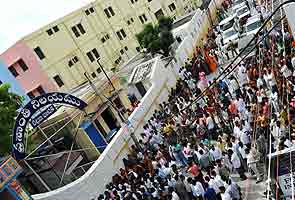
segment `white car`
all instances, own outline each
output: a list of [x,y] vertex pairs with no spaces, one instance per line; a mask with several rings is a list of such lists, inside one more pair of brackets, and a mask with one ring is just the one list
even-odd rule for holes
[[235,14],[231,16],[226,18],[219,23],[218,26],[220,27],[220,31],[223,32],[231,28],[232,27],[233,27],[235,16],[236,18],[236,14]]
[[244,0],[237,0],[233,2],[233,5],[230,9],[232,14],[235,14],[238,9],[246,5],[246,1]]
[[251,15],[250,11],[246,5],[244,5],[244,6],[240,8],[236,11],[237,17],[238,17],[240,21],[245,21],[246,23],[246,19],[250,17]]
[[257,33],[260,28],[261,28],[262,24],[260,20],[260,17],[258,16],[252,16],[254,17],[250,17],[244,27],[244,31],[243,36],[254,35]]
[[226,31],[222,33],[223,41],[224,46],[228,46],[229,42],[232,41],[233,43],[237,43],[239,39],[239,34],[232,28],[230,29],[229,29]]

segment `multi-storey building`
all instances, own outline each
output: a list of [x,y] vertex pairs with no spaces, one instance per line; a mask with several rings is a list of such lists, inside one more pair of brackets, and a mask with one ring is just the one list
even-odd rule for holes
[[40,64],[38,59],[28,46],[21,41],[20,41],[3,53],[0,57],[4,65],[0,66],[1,71],[9,70],[10,72],[9,76],[5,75],[5,77],[11,77],[7,82],[11,83],[18,82],[24,91],[24,93],[31,98],[42,94],[46,92],[57,90],[57,88],[54,84],[49,78],[46,73],[46,71],[43,71]]
[[84,75],[86,71],[94,80],[101,71],[98,61],[108,71],[119,66],[138,52],[140,48],[135,35],[140,32],[145,24],[150,23],[155,24],[160,16],[165,15],[175,18],[193,9],[193,0],[97,0],[55,21],[24,37],[15,45],[0,56],[9,67],[11,69],[18,72],[22,66],[27,66],[28,71],[25,70],[16,77],[30,97],[35,96],[43,92],[56,91],[69,91],[86,82]]
[[4,62],[0,60],[0,85],[3,84],[8,83],[10,86],[10,92],[12,92],[21,96],[24,98],[24,103],[28,102],[29,101],[29,97],[26,94],[24,90],[19,83],[14,77],[12,74],[12,73],[16,74],[19,72],[15,71],[10,71],[7,66]]

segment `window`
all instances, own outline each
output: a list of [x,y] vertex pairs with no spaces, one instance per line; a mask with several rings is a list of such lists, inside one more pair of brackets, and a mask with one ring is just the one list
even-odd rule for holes
[[79,62],[79,60],[77,56],[74,56],[73,58],[69,60],[68,65],[70,67],[72,67],[75,63]]
[[123,38],[120,33],[119,31],[115,33],[117,34],[117,35],[120,40],[123,40]]
[[50,29],[46,31],[49,36],[53,35],[53,33],[52,29]]
[[30,99],[34,99],[35,97],[33,93],[34,92],[31,92],[27,93],[27,95]]
[[110,12],[113,17],[115,14],[112,8],[113,7],[109,7],[108,9]]
[[24,59],[20,59],[18,62],[19,66],[21,67],[23,71],[27,71],[28,69],[27,65],[26,64],[23,60]]
[[110,38],[109,34],[106,34],[102,39],[101,37],[101,41],[102,43],[106,42],[106,40],[110,39]]
[[111,16],[109,13],[108,9],[104,9],[104,11],[107,17],[110,18]]
[[155,14],[156,18],[159,19],[163,16],[164,16],[164,13],[162,9],[159,9]]
[[116,108],[120,110],[124,109],[124,107],[120,98],[118,96],[117,98],[113,100],[114,105],[115,103]]
[[134,19],[133,18],[129,19],[132,21],[130,22],[134,22]]
[[93,49],[92,52],[97,59],[101,58],[100,57],[100,56],[97,50],[95,49]]
[[133,4],[139,0],[131,0],[132,5]]
[[113,7],[109,7],[105,9],[104,10],[104,11],[107,17],[110,18],[112,18],[110,17],[115,15],[115,14],[113,9],[111,8]]
[[40,95],[45,94],[45,92],[42,86],[39,86],[37,89],[37,90]]
[[79,60],[77,56],[74,56],[73,60],[76,64]]
[[89,8],[90,13],[94,13],[95,11],[93,7]]
[[124,50],[122,49],[121,48],[120,52],[123,56],[124,53]]
[[128,51],[128,47],[126,46],[124,47],[125,51]]
[[102,69],[101,71],[101,68],[99,68],[96,70],[98,74],[101,73]]
[[59,75],[54,76],[53,78],[59,87],[62,87],[64,84]]
[[115,64],[119,65],[118,64],[121,62],[122,58],[121,55],[116,61],[115,59]]
[[14,77],[17,77],[19,74],[13,66],[11,66],[8,68],[10,72],[11,72]]
[[94,72],[90,75],[94,78],[98,77],[97,76],[95,72]]
[[71,59],[68,63],[68,66],[71,67],[74,65],[73,61]]
[[127,36],[124,30],[122,29],[116,32],[116,33],[120,40],[122,40],[127,37]]
[[58,26],[54,26],[53,29],[55,33],[59,31],[59,30]]
[[81,33],[81,34],[85,34],[86,33],[84,27],[83,28],[82,24],[79,23],[77,26]]
[[148,0],[148,2],[151,2],[153,0]]
[[139,18],[142,24],[144,24],[147,20],[146,15],[144,14],[140,16],[139,17]]
[[96,60],[94,59],[99,59],[100,57],[100,56],[96,48],[95,48],[90,51],[86,53],[86,54],[91,62],[94,62]]
[[87,52],[86,54],[91,62],[94,62],[95,60],[91,52]]
[[136,51],[139,52],[140,52],[140,47],[136,47]]
[[76,37],[80,37],[80,35],[82,35],[86,33],[86,32],[82,24],[80,23],[78,24],[77,25],[72,27],[72,30]]
[[124,30],[122,28],[120,31],[123,37],[125,38],[127,36]]
[[176,7],[174,3],[173,3],[168,6],[171,12],[177,9],[176,8]]
[[80,33],[79,33],[77,28],[75,26],[71,28],[73,29],[72,30],[76,37],[79,37],[80,35]]
[[41,48],[40,47],[36,47],[34,50],[37,55],[39,58],[41,60],[45,58],[45,56]]
[[85,10],[85,14],[87,15],[91,15],[90,14],[95,12],[94,8],[92,7],[88,8],[90,9]]
[[127,24],[128,25],[132,24],[131,23],[128,19]]
[[49,36],[50,36],[59,31],[59,30],[58,26],[55,26],[51,29],[49,29],[46,31]]

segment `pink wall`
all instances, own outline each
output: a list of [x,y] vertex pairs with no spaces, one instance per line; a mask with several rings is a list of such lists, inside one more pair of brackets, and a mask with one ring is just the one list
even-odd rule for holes
[[[20,41],[6,51],[1,55],[0,54],[0,59],[8,66],[9,66],[13,65],[18,73],[20,75],[15,78],[19,81],[20,84],[26,92],[27,93],[35,89],[40,85],[42,86],[45,91],[45,92],[49,92],[56,91],[58,90],[54,83],[53,82],[42,69],[39,60],[32,49],[25,44],[21,41]],[[15,64],[19,59],[23,59],[23,60],[26,64],[28,66],[28,70],[24,72],[18,65],[19,64]]]

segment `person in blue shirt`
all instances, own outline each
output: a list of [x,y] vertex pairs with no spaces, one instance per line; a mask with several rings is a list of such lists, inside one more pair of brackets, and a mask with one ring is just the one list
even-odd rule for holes
[[217,196],[215,190],[209,186],[206,191],[204,195],[204,200],[217,200]]

